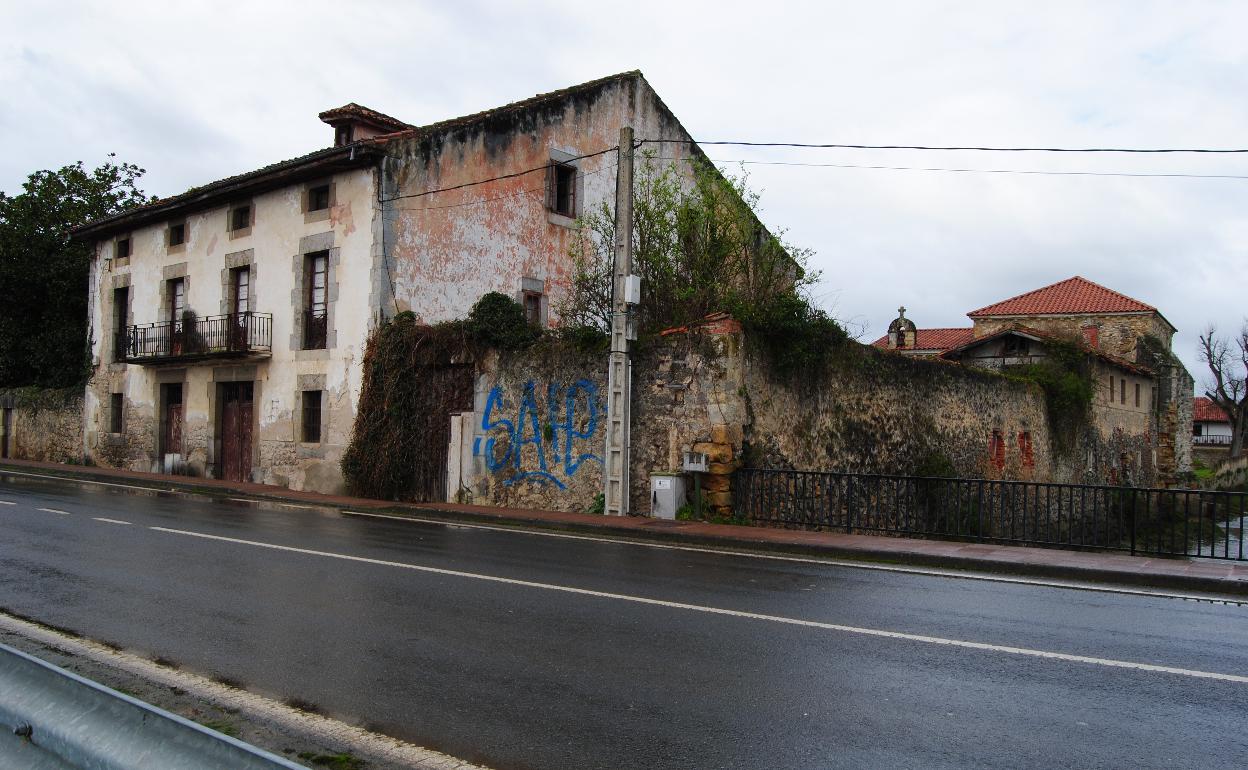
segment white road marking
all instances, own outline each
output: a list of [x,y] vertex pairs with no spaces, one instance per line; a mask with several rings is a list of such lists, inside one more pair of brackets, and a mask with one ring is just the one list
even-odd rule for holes
[[323,716],[302,711],[247,691],[231,687],[190,672],[167,667],[130,653],[115,650],[85,639],[72,637],[37,624],[0,613],[0,628],[120,670],[154,683],[187,691],[196,697],[226,709],[239,711],[249,720],[271,722],[292,732],[312,736],[327,745],[342,745],[370,762],[383,766],[418,768],[422,770],[477,770],[475,766],[447,755],[387,736],[375,733]]
[[793,556],[716,548],[657,543],[629,538],[561,533],[508,526],[468,523],[420,517],[342,510],[343,515],[396,520],[470,529],[478,529],[526,535],[629,545],[648,548],[683,551],[737,557],[927,576],[1118,594],[1242,605],[1248,604],[1248,600],[1240,600],[1230,597],[1169,592],[1076,582],[1070,582],[967,572],[950,569],[912,567],[868,563],[831,558]]
[[750,619],[852,634],[1062,661],[1248,684],[1248,676],[1229,674],[1008,646],[830,623],[700,605],[489,575],[282,545],[162,527],[150,526],[150,530],[282,551],[421,572],[628,602],[710,614]]
[[[490,530],[537,536],[624,544],[642,547],[811,564],[897,573],[1107,593],[1239,605],[1247,605],[1248,601],[1217,595],[1187,594],[1074,582],[1067,582],[939,569],[883,565],[829,558],[808,558],[704,547],[655,543],[626,538],[559,533],[523,528],[456,522],[438,519],[341,510],[344,515],[390,519],[464,528]],[[0,473],[152,492],[166,492],[190,496],[211,496],[200,492],[169,488],[165,489],[89,480],[63,476],[0,469]],[[273,504],[277,501],[261,498],[226,498],[231,500],[256,504]]]
[[38,508],[37,510],[45,512],[53,513],[63,515],[72,515],[68,512],[63,510],[48,508]]
[[0,469],[0,474],[13,475],[78,483],[137,490],[148,492],[167,492],[183,494],[197,494],[174,488],[163,488],[151,486],[130,485],[113,482],[104,482],[53,474],[43,474],[24,472],[8,469]]
[[130,525],[132,522],[101,517],[91,517],[96,521],[107,523],[122,525]]
[[0,500],[0,505],[16,505],[16,502],[12,501],[2,500]]

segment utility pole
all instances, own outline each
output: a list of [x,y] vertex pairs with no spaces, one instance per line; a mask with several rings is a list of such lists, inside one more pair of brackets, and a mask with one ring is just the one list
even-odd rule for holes
[[632,277],[633,167],[634,150],[632,126],[625,126],[620,129],[618,153],[615,226],[616,241],[613,264],[613,300],[608,377],[607,423],[604,476],[604,512],[608,515],[627,515],[629,511],[629,486],[631,365],[628,352],[630,298],[636,303],[637,298],[630,295],[630,289],[634,290],[635,281]]

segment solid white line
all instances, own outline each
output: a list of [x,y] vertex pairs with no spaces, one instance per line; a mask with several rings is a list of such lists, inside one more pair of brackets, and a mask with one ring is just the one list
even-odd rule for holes
[[91,517],[96,521],[107,523],[122,525],[130,525],[132,522],[101,517]]
[[853,634],[1063,661],[1248,684],[1248,676],[1201,671],[1181,668],[1015,647],[830,623],[684,603],[616,593],[467,572],[295,547],[161,527],[151,526],[151,530],[282,551],[483,581],[704,613],[764,621]]
[[1084,591],[1241,605],[1248,604],[1248,600],[1210,595],[1188,594],[1075,582],[1069,582],[966,572],[950,569],[911,567],[868,563],[831,558],[803,557],[695,546],[657,543],[629,538],[561,533],[515,527],[469,523],[420,517],[342,510],[343,515],[416,522],[427,524],[555,538],[629,545],[648,548],[672,550],[747,558],[926,576]]
[[174,488],[162,488],[150,486],[129,485],[112,482],[104,482],[54,474],[43,474],[24,472],[7,469],[0,469],[0,474],[4,474],[85,484],[90,484],[103,486],[137,490],[148,492],[168,492],[184,494],[198,494],[192,492],[188,492]]
[[36,510],[52,513],[64,515],[72,515],[68,512],[63,510],[48,508],[39,508]]

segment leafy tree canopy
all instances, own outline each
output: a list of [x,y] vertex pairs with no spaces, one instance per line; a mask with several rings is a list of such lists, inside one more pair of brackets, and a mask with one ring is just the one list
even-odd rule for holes
[[88,280],[91,245],[70,238],[69,230],[92,220],[119,213],[152,200],[136,184],[145,171],[134,164],[116,163],[110,153],[108,161],[93,170],[86,169],[81,161],[55,171],[43,170],[30,174],[20,194],[0,196],[0,386],[65,387],[83,383],[89,371],[87,332]]

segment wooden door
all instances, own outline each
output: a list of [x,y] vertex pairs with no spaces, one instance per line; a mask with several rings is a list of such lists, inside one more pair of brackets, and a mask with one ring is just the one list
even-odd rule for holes
[[254,384],[250,382],[223,383],[220,434],[222,456],[221,460],[222,478],[235,481],[249,481],[252,463],[252,441],[254,408],[253,401]]
[[180,384],[165,385],[165,412],[163,442],[163,454],[181,454],[184,416],[184,409],[182,395],[182,388]]

